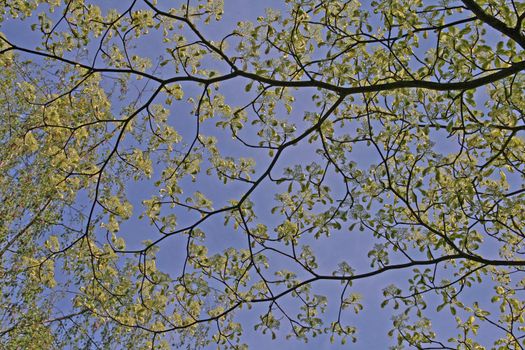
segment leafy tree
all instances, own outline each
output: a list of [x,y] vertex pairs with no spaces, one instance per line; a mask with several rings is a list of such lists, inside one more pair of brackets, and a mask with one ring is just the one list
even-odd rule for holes
[[[220,0],[92,2],[85,0],[5,0],[1,3],[0,84],[0,254],[1,302],[0,341],[6,349],[94,348],[247,347],[247,331],[307,340],[324,335],[336,342],[359,339],[359,321],[367,312],[367,298],[382,304],[384,317],[393,319],[389,330],[393,348],[472,349],[522,349],[525,345],[525,230],[525,74],[525,2],[510,0],[385,0],[360,3],[356,0],[286,0],[253,21],[236,22]],[[360,279],[384,280],[382,288],[358,294]]]

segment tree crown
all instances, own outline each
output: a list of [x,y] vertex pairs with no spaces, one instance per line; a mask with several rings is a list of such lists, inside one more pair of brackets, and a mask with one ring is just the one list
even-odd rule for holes
[[[264,334],[306,341],[327,337],[333,342],[359,341],[369,311],[392,320],[382,336],[393,348],[518,349],[525,347],[524,254],[525,185],[525,79],[525,2],[497,0],[426,1],[420,0],[351,1],[285,0],[252,19],[233,20],[233,6],[251,6],[242,2],[188,0],[172,3],[150,0],[111,3],[83,0],[17,0],[0,2],[0,112],[0,250],[2,303],[0,337],[7,348],[156,348],[189,347],[248,348],[251,338]],[[374,279],[377,290],[363,290],[361,282]]]

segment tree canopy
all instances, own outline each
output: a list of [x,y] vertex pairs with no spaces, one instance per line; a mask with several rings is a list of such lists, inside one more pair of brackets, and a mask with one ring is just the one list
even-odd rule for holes
[[[525,23],[525,2],[512,0],[375,0],[292,0],[263,2],[208,0],[166,1],[0,0],[0,290],[0,341],[6,349],[92,349],[249,348],[251,338],[290,338],[306,342],[325,337],[336,344],[359,340],[370,312],[387,321],[387,328],[374,334],[396,349],[523,349],[525,345]],[[251,18],[235,18],[235,13],[256,4],[271,7]],[[376,287],[363,290],[362,283],[373,280]]]

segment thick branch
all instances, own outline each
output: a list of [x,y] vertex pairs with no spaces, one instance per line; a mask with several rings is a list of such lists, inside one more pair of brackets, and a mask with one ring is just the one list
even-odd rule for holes
[[514,28],[509,27],[503,22],[497,18],[487,13],[473,0],[462,0],[462,1],[468,9],[472,11],[478,18],[480,20],[501,33],[510,38],[520,45],[521,47],[525,49],[525,36],[521,33],[519,28],[514,29]]

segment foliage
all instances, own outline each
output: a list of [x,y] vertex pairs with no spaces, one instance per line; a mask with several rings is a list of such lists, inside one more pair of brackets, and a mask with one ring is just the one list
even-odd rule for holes
[[[512,0],[387,0],[360,3],[356,0],[286,0],[254,21],[234,22],[221,0],[90,2],[86,0],[9,0],[1,3],[0,82],[0,214],[1,342],[6,349],[100,348],[247,347],[249,331],[306,340],[325,335],[335,342],[359,340],[359,318],[367,313],[366,296],[359,293],[359,280],[384,278],[383,290],[370,291],[391,321],[392,348],[521,349],[525,346],[524,257],[525,181],[525,3]],[[445,319],[449,327],[434,326]]]

